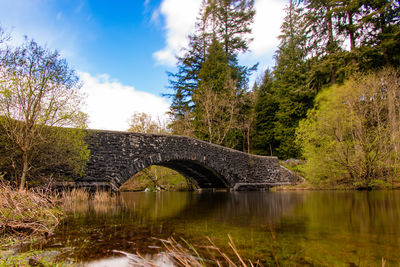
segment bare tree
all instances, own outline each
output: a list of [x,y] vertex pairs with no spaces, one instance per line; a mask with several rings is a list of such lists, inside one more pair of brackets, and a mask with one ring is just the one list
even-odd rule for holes
[[154,120],[150,114],[142,112],[138,112],[133,114],[130,120],[129,128],[128,130],[129,132],[146,133],[161,134],[165,134],[168,132],[165,125],[165,122],[160,119]]
[[86,115],[80,111],[81,98],[78,93],[79,81],[73,70],[70,69],[65,60],[61,59],[57,51],[52,52],[38,45],[35,41],[26,39],[22,45],[14,49],[10,49],[2,55],[2,63],[0,67],[0,124],[2,133],[6,138],[8,145],[13,147],[16,161],[12,162],[16,169],[20,168],[19,189],[23,190],[30,171],[34,168],[33,163],[37,154],[37,150],[46,140],[50,126],[84,128],[86,124]]
[[[254,126],[256,113],[255,111],[255,107],[257,99],[257,92],[253,90],[245,93],[244,94],[241,100],[241,104],[242,108],[241,107],[242,112],[238,117],[238,126],[241,130],[243,133],[243,137],[245,141],[247,148],[247,153],[251,153],[251,140],[252,130]],[[245,151],[245,147],[244,150],[242,151]]]
[[200,124],[197,128],[201,135],[207,136],[207,138],[210,143],[221,144],[226,140],[228,134],[235,126],[235,117],[238,112],[238,101],[235,92],[235,88],[236,82],[231,79],[227,79],[225,83],[225,89],[221,92],[216,92],[212,87],[205,84],[201,85],[195,93],[193,97],[198,109],[197,117]]

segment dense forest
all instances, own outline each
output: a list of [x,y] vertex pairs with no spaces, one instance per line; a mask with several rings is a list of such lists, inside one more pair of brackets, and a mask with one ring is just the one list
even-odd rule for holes
[[189,36],[190,44],[183,56],[178,58],[177,73],[169,73],[172,103],[170,113],[172,118],[171,131],[175,134],[186,135],[251,153],[277,156],[281,159],[306,159],[306,163],[301,169],[306,176],[318,181],[329,179],[350,181],[354,185],[369,185],[377,181],[382,182],[394,181],[398,176],[397,166],[399,138],[399,74],[397,69],[400,63],[400,1],[382,0],[323,0],[290,1],[285,10],[286,15],[281,26],[280,44],[274,54],[275,64],[271,69],[266,69],[262,78],[253,85],[249,86],[249,77],[258,66],[240,66],[237,55],[248,51],[252,23],[255,15],[254,0],[208,0],[203,2],[194,32]]

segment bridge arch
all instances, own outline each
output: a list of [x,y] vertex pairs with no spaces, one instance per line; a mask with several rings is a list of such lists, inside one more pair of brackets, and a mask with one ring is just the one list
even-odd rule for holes
[[151,155],[147,158],[135,160],[121,177],[121,184],[124,183],[137,173],[151,166],[156,165],[166,167],[179,173],[187,179],[198,189],[207,189],[211,188],[215,189],[230,188],[230,184],[225,179],[223,175],[216,170],[216,166],[208,166],[194,155],[191,157],[180,157],[172,159],[167,155],[156,154],[158,155]]
[[241,187],[266,188],[279,184],[290,184],[296,182],[297,177],[286,169],[280,166],[276,157],[267,157],[253,155],[209,143],[195,139],[181,136],[146,134],[124,132],[89,130],[86,139],[91,153],[84,176],[75,179],[76,183],[86,187],[110,187],[114,190],[118,190],[123,183],[138,172],[152,165],[160,165],[176,170],[192,181],[199,188],[227,188],[236,190]]

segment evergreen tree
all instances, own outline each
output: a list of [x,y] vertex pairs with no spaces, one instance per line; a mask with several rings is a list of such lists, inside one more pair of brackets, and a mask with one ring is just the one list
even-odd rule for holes
[[240,52],[246,52],[248,49],[248,44],[250,41],[247,36],[251,31],[250,25],[252,24],[255,15],[254,4],[254,0],[208,0],[208,7],[207,5],[205,16],[209,22],[210,27],[217,38],[223,45],[226,54],[232,59]]
[[274,79],[272,87],[272,92],[276,98],[279,106],[276,115],[276,121],[274,125],[274,137],[278,145],[276,152],[279,157],[283,158],[298,157],[298,150],[294,143],[295,133],[299,120],[305,117],[308,109],[312,107],[315,91],[308,86],[307,81],[309,66],[307,61],[308,51],[306,29],[306,22],[302,9],[290,4],[286,10],[287,14],[281,27],[282,33],[280,37],[280,44],[275,56],[276,64],[273,71]]
[[199,73],[199,85],[193,96],[193,100],[195,104],[194,115],[194,127],[197,138],[209,141],[210,143],[223,144],[228,145],[226,141],[229,134],[233,128],[237,111],[236,83],[231,77],[231,69],[228,63],[228,57],[225,53],[222,45],[215,37],[213,40],[207,52],[206,58]]
[[372,60],[371,68],[387,65],[400,66],[400,5],[399,1],[393,0],[376,0],[372,1],[368,0],[364,5],[365,13],[363,17],[363,21],[368,29],[362,39],[362,56],[368,58],[371,63]]
[[[242,129],[235,130],[231,129],[233,113],[245,114],[236,110],[246,92],[249,73],[257,67],[249,68],[239,65],[237,57],[239,53],[247,51],[249,40],[247,36],[251,31],[249,26],[252,22],[255,12],[253,8],[254,0],[209,0],[204,2],[201,10],[195,33],[190,37],[190,45],[184,56],[178,59],[178,72],[174,74],[170,73],[170,84],[175,93],[171,95],[173,99],[170,112],[173,120],[171,127],[174,134],[190,134],[198,138],[238,148],[238,140],[243,141]],[[204,116],[205,108],[210,112],[211,108],[220,115],[213,114],[219,118],[205,123]],[[215,109],[205,104],[202,98],[208,98],[212,103],[212,99],[222,99],[222,106],[215,102]],[[209,129],[210,124],[217,125],[219,138],[213,137],[216,130]],[[227,109],[227,116],[223,116],[219,110]],[[231,109],[224,105],[232,105]],[[182,129],[190,127],[189,131]],[[228,127],[225,129],[218,129],[222,127]],[[214,123],[219,120],[219,125]],[[208,125],[205,132],[205,125]]]
[[262,82],[257,92],[257,98],[255,108],[255,123],[253,137],[253,148],[255,153],[261,155],[276,155],[276,150],[278,146],[278,143],[275,138],[274,131],[276,120],[277,122],[276,116],[279,106],[278,100],[276,95],[272,92],[273,78],[271,70],[267,69],[265,72]]
[[189,36],[189,45],[182,57],[177,57],[177,65],[178,71],[175,73],[168,72],[170,86],[168,87],[174,91],[172,94],[165,95],[172,98],[172,103],[170,107],[170,114],[172,122],[169,126],[174,134],[180,134],[191,135],[192,131],[189,130],[192,118],[192,113],[194,106],[192,99],[193,94],[198,86],[198,76],[203,62],[204,62],[209,41],[209,34],[206,30],[205,12],[206,6],[206,2],[204,0],[200,10],[200,14],[195,26],[195,32]]

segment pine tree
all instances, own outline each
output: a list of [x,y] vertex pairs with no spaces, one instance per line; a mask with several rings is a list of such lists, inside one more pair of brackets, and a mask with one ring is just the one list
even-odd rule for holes
[[[210,129],[203,131],[204,121],[203,113],[205,107],[199,104],[205,102],[199,97],[210,97],[218,99],[226,99],[231,104],[240,102],[247,89],[248,75],[257,67],[249,68],[239,65],[237,57],[239,53],[247,51],[249,40],[247,36],[251,31],[250,27],[255,13],[253,0],[209,0],[203,4],[195,33],[191,35],[189,48],[183,57],[178,59],[178,72],[174,74],[170,73],[170,86],[175,91],[172,95],[173,99],[170,112],[173,120],[171,127],[175,134],[185,134],[182,129],[189,126],[193,135],[198,138],[208,140],[212,139],[219,143],[233,147],[238,147],[238,139],[242,142],[243,134],[239,131],[231,131],[231,123],[226,124],[221,121],[231,121],[219,116],[220,126],[229,127],[221,131],[223,138],[210,138]],[[230,115],[237,108],[235,104],[233,109],[227,111]],[[227,107],[219,107],[223,110]],[[209,94],[217,94],[216,96]]]
[[174,93],[165,95],[172,98],[172,102],[169,113],[173,122],[169,126],[174,134],[192,135],[192,132],[190,128],[194,106],[192,99],[193,94],[198,87],[198,77],[200,70],[205,58],[210,36],[206,29],[206,23],[204,14],[206,7],[206,2],[204,0],[201,7],[199,17],[196,23],[194,32],[189,37],[189,46],[186,48],[183,56],[177,58],[177,65],[178,71],[175,73],[168,72],[170,86],[168,87],[174,91]]
[[276,115],[279,107],[279,103],[276,95],[272,92],[273,78],[272,71],[268,68],[265,72],[262,82],[257,92],[257,98],[255,108],[255,123],[253,137],[253,148],[255,153],[261,155],[276,155],[276,150],[278,146],[278,143],[275,138],[274,131],[276,120],[277,122]]
[[306,22],[302,9],[290,3],[286,10],[287,14],[281,27],[282,33],[280,37],[280,44],[275,56],[276,64],[273,71],[274,79],[272,87],[272,92],[275,96],[278,102],[279,107],[276,113],[276,121],[274,125],[274,137],[279,146],[276,149],[277,155],[282,158],[297,157],[299,152],[294,143],[295,135],[295,129],[297,128],[299,120],[305,117],[308,109],[312,107],[315,91],[308,86],[307,81],[309,68],[307,60],[308,52],[306,29]]
[[207,5],[205,16],[209,22],[210,27],[217,38],[223,45],[226,54],[232,59],[240,52],[246,52],[248,49],[248,44],[251,40],[246,37],[251,31],[250,25],[252,24],[255,15],[254,4],[254,0],[208,0],[208,7]]
[[372,1],[366,1],[364,8],[366,10],[363,19],[364,23],[369,30],[365,32],[365,36],[363,36],[362,44],[364,49],[362,50],[364,56],[368,56],[372,54],[375,64],[370,67],[379,67],[379,65],[387,65],[400,66],[400,60],[400,2],[395,0],[376,0]]

